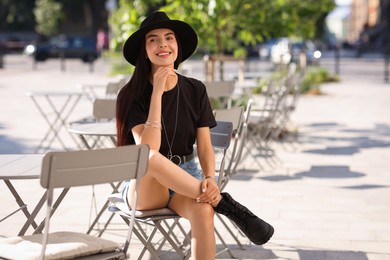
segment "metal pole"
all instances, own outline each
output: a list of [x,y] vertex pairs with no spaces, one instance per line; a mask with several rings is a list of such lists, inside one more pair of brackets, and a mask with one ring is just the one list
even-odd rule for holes
[[1,50],[1,45],[0,47],[0,69],[3,69],[4,67],[4,54],[2,48]]
[[94,72],[94,61],[90,61],[89,64],[89,71],[90,73]]
[[339,46],[336,46],[335,49],[335,74],[338,75],[340,74],[340,67],[339,69],[340,63],[340,57]]
[[65,50],[62,48],[60,52],[60,59],[61,71],[65,71],[66,67],[65,66]]
[[389,52],[387,51],[385,51],[384,56],[384,80],[387,84],[389,81]]

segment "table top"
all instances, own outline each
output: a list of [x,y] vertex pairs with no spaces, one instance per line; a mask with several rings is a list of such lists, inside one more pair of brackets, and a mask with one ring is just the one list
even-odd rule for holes
[[117,133],[116,128],[116,124],[113,120],[109,122],[99,122],[87,123],[75,124],[71,125],[68,129],[68,131],[72,133],[84,135],[105,136],[116,136]]
[[106,88],[108,83],[104,84],[78,84],[77,87],[82,89],[87,88]]
[[39,179],[41,173],[41,169],[42,161],[44,154],[0,154],[0,179],[6,180],[17,179]]
[[28,91],[24,93],[28,96],[68,96],[72,95],[80,96],[84,94],[80,91],[53,91],[50,90],[46,91]]

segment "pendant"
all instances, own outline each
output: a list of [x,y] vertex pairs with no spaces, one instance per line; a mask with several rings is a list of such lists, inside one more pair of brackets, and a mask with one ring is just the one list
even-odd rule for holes
[[177,165],[180,165],[182,163],[181,159],[182,158],[177,155],[168,155],[167,158],[171,161]]

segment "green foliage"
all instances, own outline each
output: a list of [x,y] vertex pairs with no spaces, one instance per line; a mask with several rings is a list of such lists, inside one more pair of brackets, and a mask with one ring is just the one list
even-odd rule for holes
[[110,51],[107,51],[103,52],[103,58],[109,60],[111,65],[111,69],[110,70],[109,75],[130,75],[132,74],[134,70],[134,66],[130,64],[122,57],[122,53]]
[[258,87],[254,88],[252,91],[253,94],[261,94],[266,88],[272,81],[280,83],[287,75],[287,70],[282,70],[284,71],[276,71],[274,72],[269,76],[265,78],[262,78],[259,82]]
[[[337,82],[341,79],[336,75],[330,75],[326,68],[318,67],[309,67],[306,71],[302,80],[300,89],[302,93],[306,93],[319,94],[321,93],[320,88],[320,84],[328,82]],[[283,81],[287,74],[287,70],[283,71],[278,71],[273,73],[268,77],[261,79],[259,83],[258,87],[254,88],[252,92],[254,94],[258,94],[262,93],[271,82],[276,82],[276,86],[277,85],[283,84]]]
[[34,13],[36,21],[36,31],[44,35],[49,36],[53,35],[58,32],[59,25],[64,18],[62,8],[62,4],[53,0],[36,0],[36,6],[34,9]]
[[115,49],[119,50],[125,39],[139,27],[139,23],[149,12],[157,7],[166,12],[173,19],[184,20],[193,26],[199,37],[199,48],[214,54],[221,54],[225,51],[232,51],[236,57],[242,57],[246,55],[245,45],[254,45],[268,38],[286,36],[297,36],[301,38],[312,38],[315,34],[316,22],[335,7],[334,0],[279,0],[275,1],[263,0],[200,0],[192,1],[170,0],[150,0],[146,1],[134,0],[119,0],[119,8],[111,15],[110,22],[113,32],[114,38],[112,43]]
[[33,13],[31,11],[34,7],[36,1],[14,0],[0,0],[0,31],[2,32],[6,31],[29,30],[33,30],[34,28],[35,21]]
[[112,50],[117,51],[121,51],[123,45],[127,38],[134,32],[138,29],[143,19],[147,16],[151,6],[158,5],[163,1],[157,0],[119,0],[119,4],[117,9],[113,11],[109,19],[109,23],[111,27],[111,32],[112,36],[110,44]]
[[306,72],[302,83],[301,90],[304,93],[311,93],[313,92],[320,93],[320,86],[322,83],[331,82],[338,82],[339,80],[338,76],[334,75],[330,75],[327,69],[319,67],[310,67]]

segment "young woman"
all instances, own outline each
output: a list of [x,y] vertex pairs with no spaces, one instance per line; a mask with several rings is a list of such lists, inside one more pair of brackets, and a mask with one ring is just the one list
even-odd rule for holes
[[[190,25],[182,21],[172,20],[163,12],[155,12],[145,19],[138,30],[127,39],[123,49],[124,58],[136,68],[131,79],[122,89],[118,95],[117,104],[117,121],[118,145],[139,144],[148,144],[150,148],[149,164],[147,173],[140,182],[138,197],[138,209],[143,210],[168,207],[190,221],[192,238],[192,259],[214,259],[216,251],[216,244],[214,230],[214,211],[223,214],[232,220],[248,237],[254,244],[264,244],[270,239],[274,231],[273,227],[256,216],[246,208],[233,200],[229,194],[220,192],[214,177],[215,171],[215,158],[210,137],[210,128],[216,125],[205,87],[201,81],[180,75],[176,71],[180,63],[190,57],[197,47],[197,35]],[[134,189],[134,183],[127,182],[122,191],[125,201],[131,202],[133,198],[128,198],[128,191]],[[195,160],[194,147],[195,141],[202,174]]]

